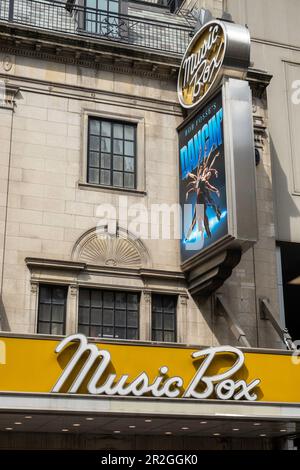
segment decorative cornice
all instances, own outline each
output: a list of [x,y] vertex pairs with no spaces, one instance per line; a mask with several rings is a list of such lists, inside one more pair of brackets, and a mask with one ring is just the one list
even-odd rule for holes
[[58,33],[39,30],[37,39],[37,31],[30,28],[26,29],[20,25],[10,25],[0,22],[0,51],[5,53],[62,63],[101,70],[141,76],[161,80],[176,80],[181,58],[178,54],[166,53],[124,43],[119,43],[101,38],[86,37],[75,37]]
[[247,80],[248,80],[254,96],[260,99],[263,97],[265,92],[273,77],[274,76],[270,74],[265,71],[259,70],[253,68],[249,68],[247,74]]
[[38,258],[25,258],[25,262],[27,266],[30,270],[39,269],[54,269],[78,271],[78,272],[82,271],[86,269],[86,263],[73,262],[57,260]]
[[0,82],[0,108],[10,109],[14,109],[16,98],[17,95],[19,91],[19,87],[8,85],[5,79],[3,83]]
[[[131,277],[141,279],[145,281],[150,280],[170,281],[179,283],[180,288],[185,288],[185,275],[180,271],[166,271],[149,268],[145,269],[139,269],[126,267],[100,266],[91,265],[74,261],[66,261],[38,258],[26,258],[25,263],[32,273],[33,272],[43,270],[60,270],[61,272],[70,271],[80,274],[81,272],[98,274],[115,277]],[[38,282],[34,280],[31,282],[35,283]]]

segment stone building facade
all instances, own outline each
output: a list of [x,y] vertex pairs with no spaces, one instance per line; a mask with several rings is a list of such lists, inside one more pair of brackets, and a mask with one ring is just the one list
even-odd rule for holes
[[[126,293],[137,293],[139,297],[139,322],[134,340],[153,341],[153,296],[172,296],[176,301],[176,320],[173,342],[205,346],[224,344],[265,348],[284,348],[284,344],[269,321],[261,317],[260,300],[266,299],[276,320],[280,325],[274,220],[273,187],[271,167],[267,89],[272,77],[256,59],[247,74],[252,91],[255,143],[260,160],[257,166],[257,201],[259,236],[258,243],[243,255],[240,263],[218,292],[227,308],[225,312],[217,306],[216,296],[192,298],[187,289],[181,266],[178,240],[138,239],[127,229],[124,217],[124,205],[142,204],[149,210],[156,204],[174,204],[178,202],[178,153],[177,128],[184,118],[178,102],[176,88],[177,76],[182,55],[194,31],[195,21],[185,11],[199,6],[209,8],[215,17],[222,17],[224,5],[221,0],[193,2],[186,0],[179,11],[173,13],[156,2],[126,2],[127,13],[141,20],[140,29],[135,30],[135,40],[118,42],[114,35],[106,37],[91,30],[76,35],[73,10],[69,12],[53,3],[58,13],[54,29],[39,22],[54,6],[45,0],[45,7],[33,16],[31,9],[24,13],[25,0],[17,0],[18,16],[8,17],[9,1],[0,1],[0,78],[3,84],[4,96],[0,106],[1,178],[0,245],[1,331],[23,335],[47,334],[39,326],[41,286],[63,287],[67,288],[65,303],[66,315],[62,335],[78,332],[80,289],[96,289]],[[90,119],[135,127],[136,131],[136,186],[131,188],[111,187],[89,181],[88,174],[89,123]],[[108,214],[107,221],[116,220],[115,233],[110,238],[99,214],[104,203],[120,209],[118,215]],[[149,219],[140,221],[146,233],[150,234],[153,225]],[[158,34],[162,43],[152,42]],[[147,30],[145,17],[152,20]],[[267,442],[250,445],[268,446]],[[143,33],[149,42],[143,41]]]

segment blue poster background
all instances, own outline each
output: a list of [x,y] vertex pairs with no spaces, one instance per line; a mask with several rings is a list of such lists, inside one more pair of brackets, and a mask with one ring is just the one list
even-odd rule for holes
[[222,93],[220,92],[195,115],[179,132],[180,183],[180,201],[182,214],[181,261],[186,261],[222,238],[228,233],[228,225],[225,168],[223,121]]

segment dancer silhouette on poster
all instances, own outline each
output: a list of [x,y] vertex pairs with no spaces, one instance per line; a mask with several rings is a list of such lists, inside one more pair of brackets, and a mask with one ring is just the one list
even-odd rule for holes
[[[212,234],[211,233],[209,219],[207,215],[207,210],[208,206],[211,206],[215,212],[218,220],[219,221],[221,217],[221,212],[219,207],[212,198],[212,193],[215,193],[220,198],[220,191],[209,181],[213,178],[218,178],[218,171],[212,167],[216,160],[220,155],[218,152],[213,156],[215,149],[215,145],[211,150],[208,156],[204,158],[202,163],[200,163],[200,157],[198,162],[196,174],[188,173],[188,177],[193,181],[190,181],[187,187],[189,188],[186,194],[186,200],[187,200],[191,192],[196,192],[196,202],[192,222],[188,231],[186,238],[187,241],[192,233],[197,223],[199,232],[203,233],[203,225],[208,237],[211,238]],[[197,210],[197,206],[203,206],[203,214]],[[211,157],[213,157],[211,163],[210,162]]]

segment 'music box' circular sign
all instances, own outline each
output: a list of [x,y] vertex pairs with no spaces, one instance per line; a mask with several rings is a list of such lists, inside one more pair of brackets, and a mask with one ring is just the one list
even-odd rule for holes
[[248,68],[250,63],[250,34],[246,27],[232,23],[215,20],[206,24],[199,30],[190,43],[184,55],[181,65],[178,78],[178,95],[180,103],[183,107],[189,109],[194,107],[200,103],[210,92],[214,90],[220,81],[226,69],[231,76],[234,71],[234,76],[240,78]]

